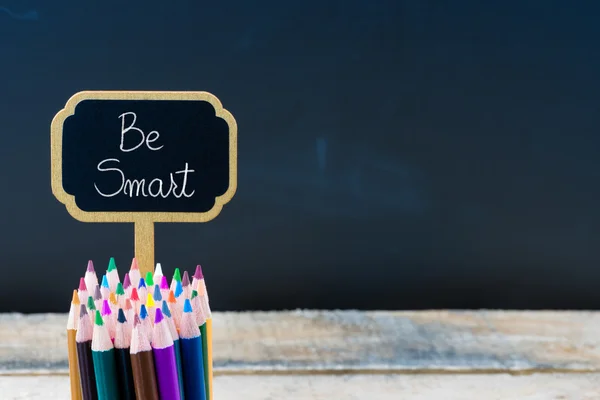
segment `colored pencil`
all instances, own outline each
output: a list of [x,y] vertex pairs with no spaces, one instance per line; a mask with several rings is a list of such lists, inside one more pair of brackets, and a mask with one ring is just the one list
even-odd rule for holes
[[203,349],[206,348],[207,355],[204,356],[205,366],[205,380],[206,384],[207,396],[209,400],[213,400],[213,389],[212,385],[213,377],[213,362],[212,339],[212,317],[207,319],[207,320],[204,326],[205,338],[203,338]]
[[131,302],[130,299],[126,299],[124,309],[126,318],[130,326],[130,328],[133,328],[133,321],[135,313],[135,311]]
[[[212,400],[212,389],[211,385],[212,379],[212,367],[213,363],[212,356],[212,314],[210,308],[204,278],[202,275],[202,279],[199,279],[197,285],[198,294],[202,318],[207,320],[204,324],[200,326],[202,337],[205,367],[205,381],[209,399]],[[201,268],[199,272],[201,273]]]
[[185,395],[188,400],[207,400],[206,390],[204,366],[203,348],[200,331],[196,321],[190,300],[186,298],[184,306],[180,329],[180,340],[182,352],[182,356],[184,388]]
[[133,286],[131,284],[131,280],[129,276],[129,272],[125,273],[122,285],[125,292],[126,296],[130,296]]
[[153,321],[155,317],[155,311],[156,307],[153,296],[150,292],[148,292],[145,306],[151,321]]
[[176,282],[181,282],[181,277],[180,270],[179,268],[175,268],[173,276],[171,281],[170,290],[172,290],[174,293],[176,290]]
[[135,313],[139,313],[140,311],[140,299],[138,295],[138,292],[136,288],[132,288],[131,293],[129,298],[135,311]]
[[187,271],[184,271],[184,272],[181,283],[182,286],[184,299],[189,299],[191,295],[192,288],[190,284],[189,275]]
[[130,351],[130,355],[132,367],[136,396],[137,400],[159,400],[158,388],[156,378],[154,362],[152,348],[143,329],[139,318],[136,314],[134,321]]
[[78,291],[74,289],[67,324],[68,356],[70,382],[71,398],[73,400],[81,400],[82,398],[81,386],[77,354],[77,346],[76,339],[80,310],[80,303]]
[[92,260],[89,260],[84,278],[88,290],[93,290],[98,283],[99,283],[97,277]]
[[[204,278],[201,266],[197,264],[195,272],[193,276],[192,284],[192,288],[198,290],[198,292],[202,292],[206,293],[206,297],[208,300],[208,295],[206,289]],[[201,285],[201,288],[198,288],[199,285]]]
[[193,314],[195,317],[201,333],[201,339],[203,351],[204,377],[205,386],[209,398],[210,396],[210,386],[209,363],[209,350],[208,333],[207,324],[208,320],[206,315],[203,312],[200,303],[200,298],[197,291],[193,289],[190,302],[193,306]]
[[137,289],[138,294],[140,301],[144,301],[146,300],[147,292],[147,288],[146,283],[144,278],[140,278],[139,283]]
[[106,274],[108,278],[108,282],[110,286],[110,291],[115,291],[117,283],[120,282],[120,279],[116,265],[116,263],[113,257],[111,257],[109,261],[109,263]]
[[153,281],[155,285],[159,285],[161,281],[161,279],[163,275],[162,267],[160,263],[157,263],[155,268],[153,277]]
[[143,303],[140,308],[140,313],[139,315],[141,323],[147,336],[149,341],[151,342],[152,341],[153,331],[152,323],[150,318],[149,317],[146,306]]
[[123,308],[126,297],[124,286],[121,282],[118,282],[114,293],[116,298],[116,304],[117,302],[119,308]]
[[115,339],[116,326],[115,322],[113,318],[112,311],[107,300],[103,300],[101,311],[101,316],[103,317],[103,321],[109,334],[111,339]]
[[154,281],[152,272],[148,271],[145,276],[145,281],[148,293],[153,293],[154,287]]
[[166,276],[162,275],[164,276],[161,276],[160,284],[159,284],[161,295],[164,301],[167,301],[168,297],[169,289],[170,291],[169,286]]
[[157,284],[156,283],[154,287],[153,300],[156,308],[161,308],[162,310],[163,297],[160,288],[161,287]]
[[89,295],[89,294],[86,283],[85,282],[85,278],[80,278],[80,279],[78,291],[78,295],[80,303],[81,304],[85,304]]
[[117,300],[117,296],[114,291],[109,294],[109,305],[111,309],[114,318],[116,315],[119,308],[123,308],[120,306],[119,305]]
[[184,400],[185,396],[184,394],[183,375],[182,367],[181,348],[179,335],[173,319],[167,302],[163,301],[162,304],[161,309],[163,316],[167,322],[174,344],[177,368],[179,387],[181,400]]
[[129,273],[129,277],[131,282],[132,287],[138,288],[139,280],[140,280],[141,276],[137,262],[136,258],[133,258],[132,261]]
[[103,299],[108,299],[109,293],[110,295],[111,290],[109,282],[108,277],[107,275],[103,275],[100,287],[100,292]]
[[180,325],[181,315],[182,310],[178,307],[176,298],[172,290],[169,290],[169,294],[167,300],[168,305],[173,319],[177,328],[179,328]]
[[95,312],[97,309],[95,305],[95,302],[91,295],[88,298],[87,305],[87,309],[92,327],[94,322]]
[[159,391],[161,400],[181,400],[180,395],[174,344],[168,327],[160,309],[156,309],[153,337],[151,342],[154,356]]
[[76,336],[77,354],[80,380],[83,400],[98,400],[92,353],[91,346],[92,342],[93,330],[91,321],[85,306],[82,304],[80,305],[79,322]]
[[131,326],[126,320],[124,311],[120,308],[118,312],[116,331],[114,344],[116,360],[119,389],[123,400],[136,400],[135,391],[133,381],[133,375],[130,354],[131,330]]
[[96,379],[99,400],[120,400],[120,395],[118,385],[114,347],[107,329],[99,311],[96,311],[92,343],[92,354],[94,366],[94,371]]

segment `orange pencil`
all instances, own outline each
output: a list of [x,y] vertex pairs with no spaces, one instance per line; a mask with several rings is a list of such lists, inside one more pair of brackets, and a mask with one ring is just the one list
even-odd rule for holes
[[80,301],[77,290],[74,290],[67,324],[68,350],[68,357],[70,381],[71,399],[74,400],[82,400],[82,395],[78,362],[77,353],[76,335],[77,331],[79,318],[78,319]]

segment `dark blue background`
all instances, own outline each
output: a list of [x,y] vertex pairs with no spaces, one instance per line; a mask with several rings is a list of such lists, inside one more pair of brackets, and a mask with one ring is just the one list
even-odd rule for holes
[[[347,308],[599,308],[600,158],[600,44],[599,3],[566,1],[438,2],[421,0],[271,1],[47,1],[5,0],[0,9],[0,206],[2,210],[0,302],[2,310],[67,311],[70,292],[90,257],[103,269],[111,254],[125,268],[132,257],[133,227],[126,224],[83,224],[72,219],[50,193],[49,131],[51,119],[73,93],[84,89],[203,90],[216,94],[239,124],[239,184],[236,196],[215,221],[205,224],[158,225],[156,231],[157,258],[167,270],[203,263],[214,309]],[[21,289],[30,293],[14,300]]]

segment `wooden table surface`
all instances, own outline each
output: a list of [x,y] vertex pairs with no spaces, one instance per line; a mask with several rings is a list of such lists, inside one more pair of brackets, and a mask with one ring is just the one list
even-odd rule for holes
[[[291,312],[237,313],[214,313],[215,400],[268,399],[344,400],[349,399],[442,399],[446,400],[495,399],[600,399],[600,313],[588,312],[433,311],[416,312],[295,311]],[[23,315],[5,314],[0,316],[0,399],[68,399],[68,386],[66,348],[66,314]]]

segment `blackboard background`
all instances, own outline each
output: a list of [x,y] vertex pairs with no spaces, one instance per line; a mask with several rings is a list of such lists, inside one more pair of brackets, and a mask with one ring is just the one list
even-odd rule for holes
[[153,1],[97,2],[6,0],[0,9],[0,175],[2,222],[0,237],[0,308],[4,311],[67,311],[71,289],[91,257],[101,269],[113,255],[121,267],[128,265],[132,254],[133,227],[126,224],[83,224],[71,218],[50,192],[49,128],[51,119],[73,93],[87,89],[121,90],[206,90],[217,95],[239,124],[239,182],[237,194],[216,220],[207,224],[158,225],[156,231],[156,256],[167,270],[203,263],[214,309],[349,308],[599,308],[600,158],[600,52],[600,6],[597,2],[537,1],[333,1],[179,2]]
[[[75,113],[65,119],[62,128],[62,185],[66,193],[75,196],[76,204],[81,210],[91,212],[209,212],[214,206],[216,197],[223,195],[229,189],[229,126],[225,120],[216,116],[214,107],[208,101],[168,100],[94,100],[82,100],[75,108]],[[156,183],[150,187],[153,179],[161,179],[161,187]],[[187,171],[183,187],[184,175],[176,171]],[[128,130],[132,126],[142,131]],[[121,152],[121,140],[126,151]],[[121,139],[123,127],[127,130]],[[109,196],[104,198],[98,191]],[[171,178],[177,186],[173,188]],[[136,184],[129,184],[132,180],[136,180]],[[161,195],[155,196],[160,189]]]

